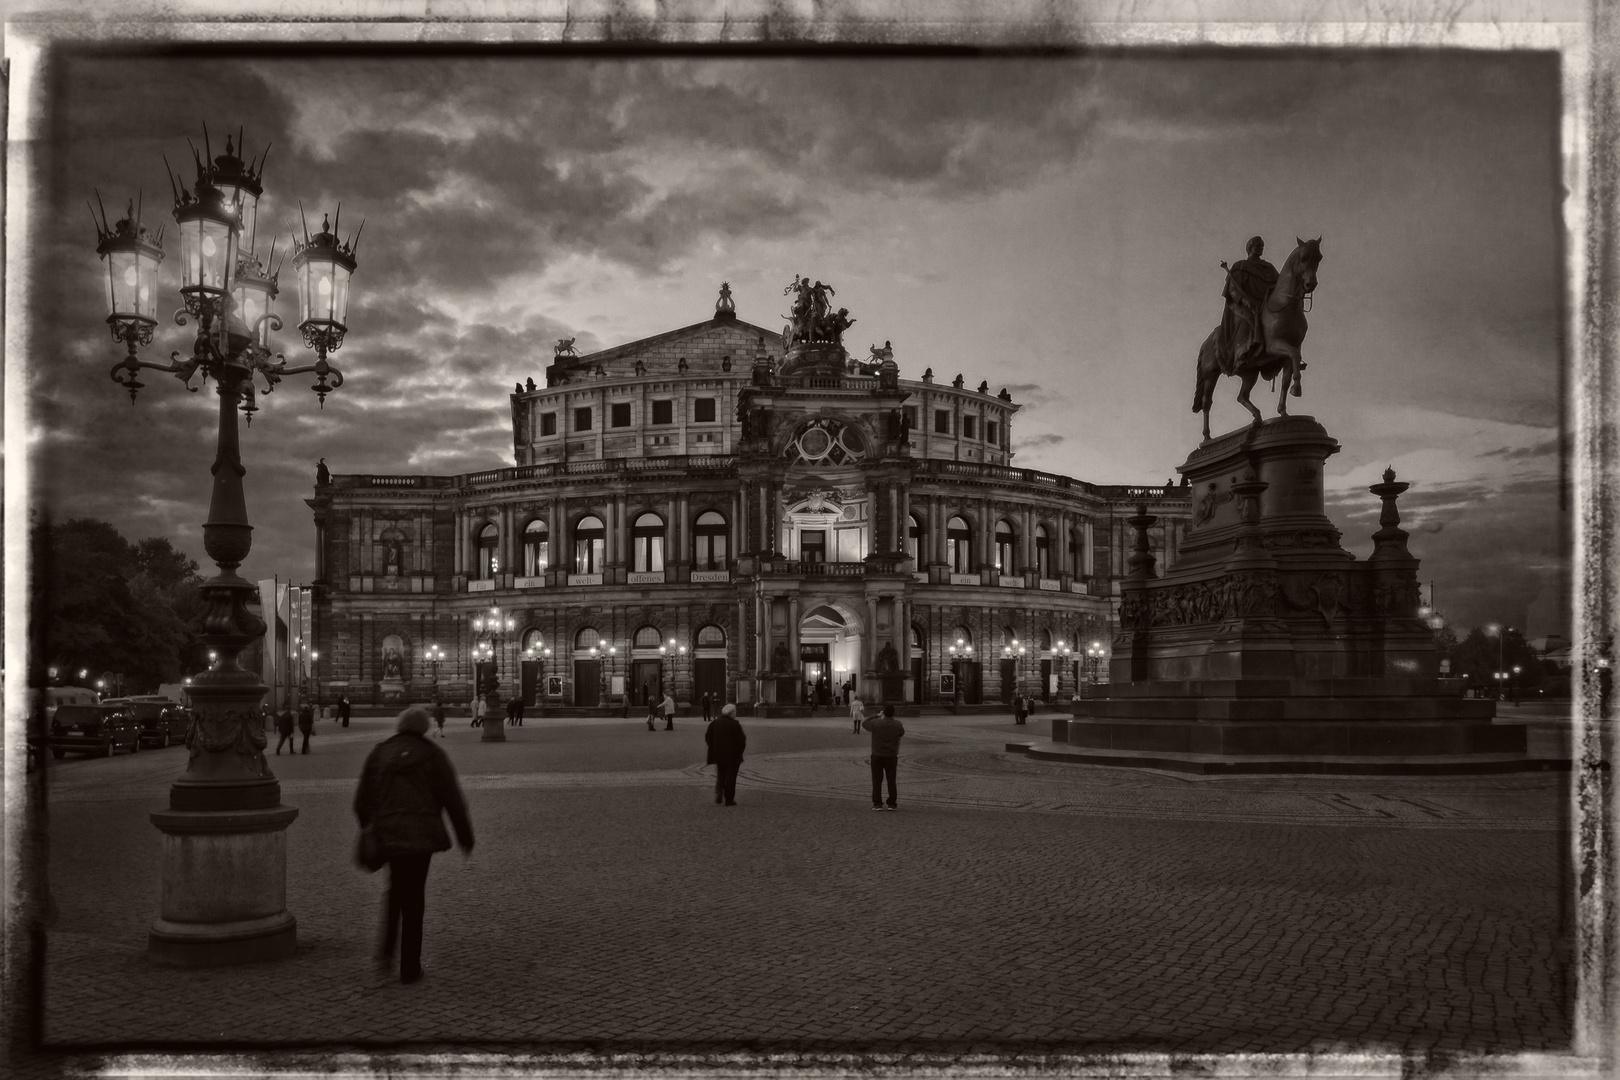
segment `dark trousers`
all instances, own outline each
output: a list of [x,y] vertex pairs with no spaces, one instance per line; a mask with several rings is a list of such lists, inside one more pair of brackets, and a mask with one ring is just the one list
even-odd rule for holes
[[309,742],[312,732],[305,729],[302,733],[302,753],[307,755],[310,751]]
[[276,754],[280,754],[282,745],[287,745],[291,753],[295,745],[294,736],[290,731],[280,736],[276,749]]
[[384,959],[392,958],[397,938],[400,948],[400,973],[402,977],[411,978],[421,974],[421,954],[425,900],[425,884],[432,853],[397,856],[389,860],[390,880],[387,898],[385,928],[381,954]]
[[716,764],[717,772],[715,790],[717,801],[722,799],[728,805],[735,802],[736,779],[740,768],[740,761],[721,761]]
[[897,790],[896,786],[897,766],[897,757],[880,757],[874,756],[870,758],[872,779],[872,799],[874,806],[882,804],[882,785],[886,777],[888,787],[888,806],[897,806]]

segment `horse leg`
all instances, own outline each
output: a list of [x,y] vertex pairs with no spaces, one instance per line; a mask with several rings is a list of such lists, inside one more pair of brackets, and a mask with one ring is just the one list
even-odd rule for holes
[[1262,414],[1252,403],[1250,399],[1250,393],[1258,377],[1258,371],[1251,369],[1243,372],[1241,376],[1241,387],[1237,397],[1238,402],[1251,413],[1253,420],[1253,426],[1260,426],[1263,422]]

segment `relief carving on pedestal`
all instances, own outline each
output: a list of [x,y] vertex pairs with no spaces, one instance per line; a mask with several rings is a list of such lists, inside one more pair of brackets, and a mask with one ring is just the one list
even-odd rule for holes
[[1188,583],[1128,594],[1121,601],[1120,622],[1122,629],[1143,629],[1211,624],[1239,618],[1269,617],[1276,613],[1278,589],[1275,577],[1267,571],[1247,571],[1228,575],[1213,581]]
[[205,753],[233,752],[246,758],[255,776],[270,776],[269,769],[262,753],[268,744],[264,731],[264,714],[257,706],[244,711],[236,709],[210,710],[206,706],[195,711],[185,741],[188,751],[187,772],[191,771],[198,758]]

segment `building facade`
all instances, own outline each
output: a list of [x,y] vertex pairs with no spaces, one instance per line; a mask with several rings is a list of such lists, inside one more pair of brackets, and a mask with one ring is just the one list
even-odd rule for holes
[[845,691],[902,705],[1009,701],[1015,689],[1050,700],[1076,693],[1084,679],[1106,675],[1106,663],[1087,663],[1086,646],[1111,641],[1117,580],[1125,574],[1127,519],[1144,503],[1158,519],[1151,536],[1160,572],[1172,567],[1190,506],[1187,488],[1104,486],[1012,465],[1012,428],[1019,406],[984,383],[903,378],[887,344],[862,361],[846,354],[836,316],[810,312],[780,333],[738,319],[726,288],[711,319],[582,357],[562,341],[540,387],[531,379],[511,393],[514,466],[460,476],[323,474],[311,499],[317,543],[315,626],[321,698],[380,704],[434,698],[466,703],[491,675],[532,705],[583,709],[636,708],[668,691],[684,704],[709,696],[760,713],[831,702]]

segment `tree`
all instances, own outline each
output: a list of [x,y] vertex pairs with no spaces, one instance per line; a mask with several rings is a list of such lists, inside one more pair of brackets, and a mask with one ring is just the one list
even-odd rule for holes
[[34,522],[31,538],[35,567],[32,583],[33,678],[43,683],[46,666],[54,666],[70,682],[82,668],[90,681],[109,673],[123,674],[125,693],[147,692],[195,667],[202,650],[195,637],[202,609],[197,587],[201,582],[195,562],[176,550],[167,538],[153,537],[132,545],[108,522],[80,517],[57,524]]

